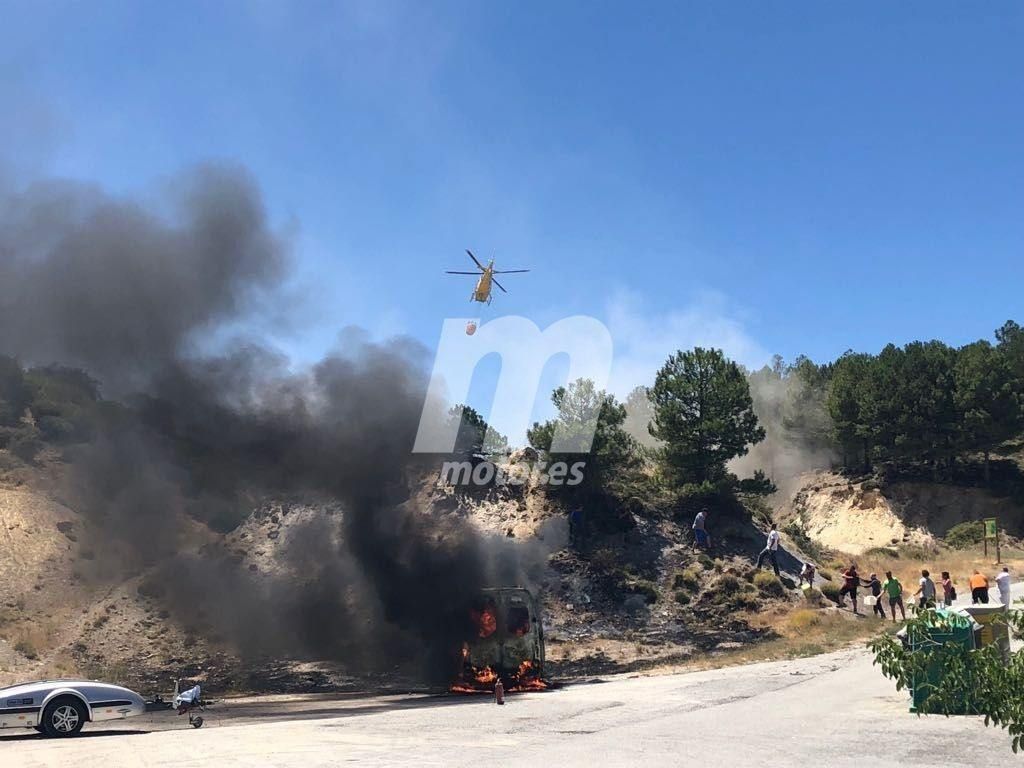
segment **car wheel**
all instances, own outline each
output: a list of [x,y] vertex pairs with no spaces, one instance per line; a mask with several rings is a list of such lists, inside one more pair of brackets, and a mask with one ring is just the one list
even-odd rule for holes
[[87,710],[81,701],[73,697],[59,697],[48,704],[44,710],[42,726],[46,735],[52,737],[68,737],[76,735],[80,732],[87,718]]

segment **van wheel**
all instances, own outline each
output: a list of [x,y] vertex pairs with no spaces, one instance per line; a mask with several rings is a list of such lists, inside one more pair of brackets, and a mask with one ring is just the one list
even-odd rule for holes
[[43,715],[42,726],[46,735],[52,737],[68,737],[76,735],[80,732],[87,718],[87,710],[80,700],[74,697],[66,696],[57,698],[46,706]]

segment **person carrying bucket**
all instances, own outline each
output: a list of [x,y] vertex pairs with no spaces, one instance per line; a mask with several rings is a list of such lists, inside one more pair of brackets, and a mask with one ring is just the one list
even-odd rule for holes
[[867,585],[871,591],[871,599],[873,610],[873,615],[876,614],[884,620],[885,616],[884,607],[882,601],[882,585],[876,573],[871,573]]
[[799,577],[799,585],[802,589],[805,581],[808,588],[812,589],[816,570],[814,565],[809,562],[803,562]]

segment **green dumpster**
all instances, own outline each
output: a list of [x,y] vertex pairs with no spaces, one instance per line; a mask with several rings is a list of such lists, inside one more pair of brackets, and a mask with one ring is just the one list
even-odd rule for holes
[[1011,650],[1009,628],[1006,609],[1002,606],[972,605],[959,609],[962,614],[969,615],[977,624],[975,632],[975,647],[982,648],[991,645],[998,646],[1003,657],[1004,663],[1009,663]]
[[[977,625],[971,617],[958,612],[943,609],[939,609],[932,614],[930,623],[920,630],[909,633],[908,639],[910,651],[923,651],[953,643],[967,650],[975,649],[975,632]],[[943,673],[939,659],[929,665],[920,679],[915,679],[911,687],[912,703],[909,711],[917,712],[941,680]],[[967,701],[969,697],[964,695],[965,711],[958,714],[967,714]]]

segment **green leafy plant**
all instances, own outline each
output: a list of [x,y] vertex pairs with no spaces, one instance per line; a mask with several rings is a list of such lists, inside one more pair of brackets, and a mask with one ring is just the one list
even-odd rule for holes
[[966,549],[979,544],[983,541],[984,535],[984,525],[982,521],[967,521],[954,526],[947,531],[945,538],[947,545],[955,549]]
[[785,587],[779,578],[771,573],[762,571],[754,575],[753,584],[765,595],[771,597],[783,597],[786,593]]
[[697,591],[700,587],[700,574],[695,568],[689,568],[675,574],[673,581],[673,589],[679,590],[683,589],[691,591]]
[[[998,645],[993,644],[980,649],[972,649],[957,643],[921,643],[913,650],[892,635],[880,635],[867,644],[874,655],[874,662],[886,677],[895,681],[897,690],[909,689],[918,681],[927,680],[927,694],[918,707],[918,714],[951,714],[974,713],[984,717],[985,724],[1004,728],[1011,738],[1011,749],[1017,753],[1024,745],[1024,651],[1012,652],[1007,664]],[[940,630],[951,620],[936,611],[923,611],[911,618],[906,627],[908,639],[924,639],[930,631]],[[1019,611],[1010,611],[1006,620],[1014,634],[1019,637],[1024,631],[1024,614]]]
[[823,595],[830,600],[838,604],[840,601],[839,595],[840,589],[839,585],[831,583],[825,583],[820,585],[820,590]]
[[638,581],[628,582],[623,585],[624,590],[633,594],[641,595],[647,604],[654,604],[659,598],[659,593],[655,584],[649,581],[643,580],[636,580]]
[[741,590],[742,586],[741,582],[738,577],[732,574],[725,574],[719,579],[718,586],[719,590],[725,594],[733,594],[737,593]]
[[[749,446],[765,439],[765,433],[754,412],[749,383],[738,365],[724,356],[720,350],[698,348],[673,354],[659,371],[649,393],[653,411],[649,432],[663,443],[658,454],[662,471],[679,485],[709,483],[715,486],[734,486],[738,481],[725,470],[727,462],[748,452]],[[771,484],[763,474],[754,482],[755,490],[764,490]]]
[[818,562],[828,559],[833,555],[832,550],[809,537],[803,527],[795,521],[791,521],[782,528],[782,532],[794,542],[800,550]]

